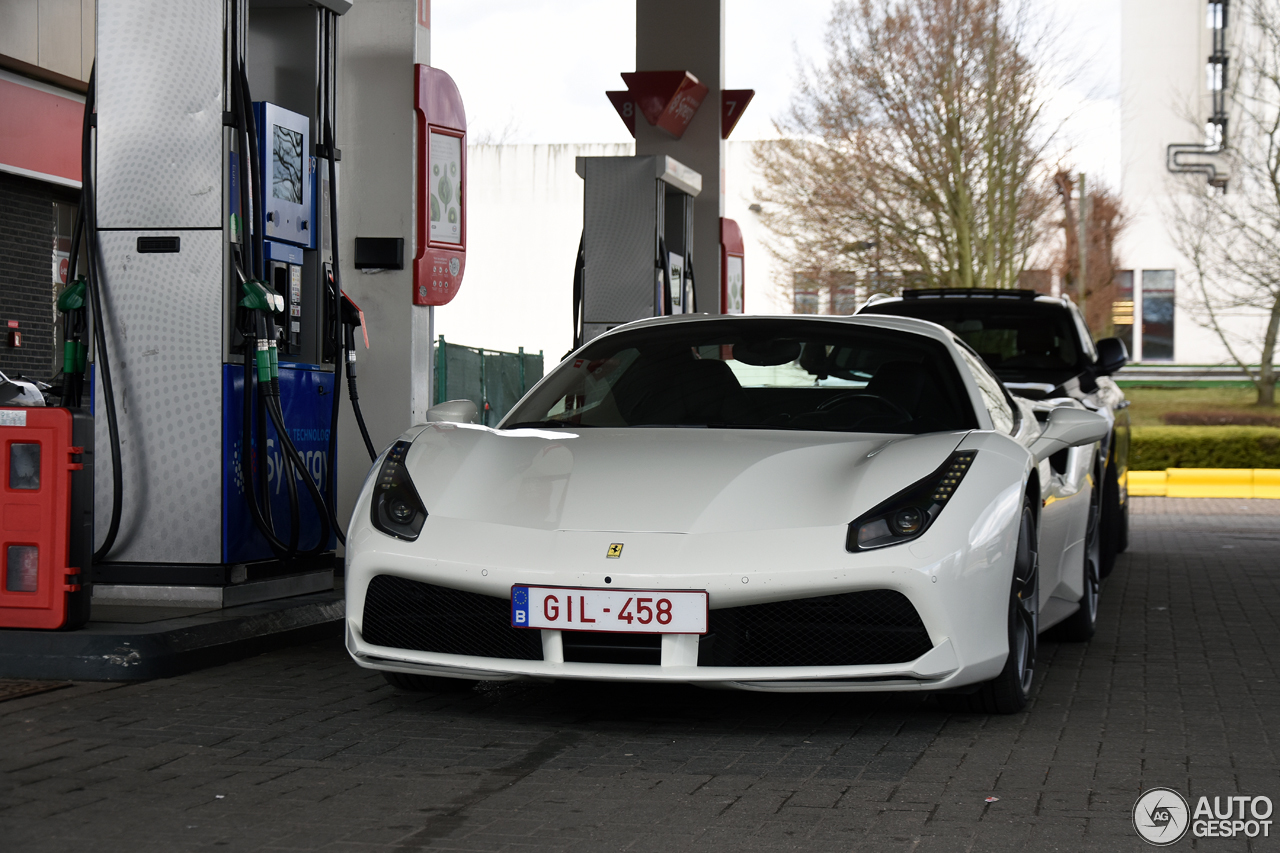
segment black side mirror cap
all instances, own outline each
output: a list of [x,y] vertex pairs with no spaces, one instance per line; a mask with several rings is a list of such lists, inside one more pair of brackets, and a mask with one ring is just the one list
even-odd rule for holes
[[1111,375],[1118,371],[1128,363],[1129,355],[1124,341],[1116,337],[1102,338],[1095,343],[1098,354],[1094,369],[1095,375],[1102,376]]

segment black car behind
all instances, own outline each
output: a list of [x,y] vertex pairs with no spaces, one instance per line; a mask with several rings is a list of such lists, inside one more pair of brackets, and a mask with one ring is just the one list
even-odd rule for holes
[[1103,448],[1104,467],[1098,501],[1101,508],[1100,526],[1101,575],[1105,577],[1112,569],[1116,555],[1127,548],[1128,514],[1126,479],[1130,438],[1128,400],[1111,376],[1128,362],[1125,345],[1118,337],[1094,341],[1080,312],[1069,299],[1040,295],[1028,290],[939,289],[904,291],[901,297],[874,297],[858,312],[911,317],[935,322],[952,331],[981,356],[1012,392],[1035,401],[1068,396],[1111,419],[1113,428]]

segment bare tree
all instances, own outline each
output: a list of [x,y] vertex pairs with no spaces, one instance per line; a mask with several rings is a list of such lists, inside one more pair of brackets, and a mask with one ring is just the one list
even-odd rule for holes
[[793,270],[819,271],[824,275],[855,275],[874,283],[904,279],[928,286],[1013,287],[1041,233],[1043,216],[1053,199],[1044,166],[1044,151],[1052,136],[1042,121],[1041,70],[1032,58],[1041,52],[1024,7],[1009,0],[842,0],[836,3],[826,34],[827,65],[806,72],[790,111],[775,124],[783,139],[757,143],[754,157],[763,177],[764,220],[779,239],[774,250]]
[[[1236,49],[1238,75],[1232,87],[1232,131],[1220,156],[1228,168],[1230,193],[1205,184],[1202,176],[1174,176],[1174,199],[1168,219],[1171,235],[1189,262],[1193,276],[1192,318],[1216,334],[1232,358],[1256,386],[1258,406],[1274,406],[1277,377],[1273,365],[1280,322],[1280,12],[1270,0],[1249,0],[1244,4],[1243,43]],[[1266,319],[1261,336],[1257,333],[1259,317]]]
[[1079,228],[1078,204],[1073,206],[1073,192],[1077,182],[1067,168],[1059,167],[1053,177],[1062,205],[1063,250],[1055,264],[1064,286],[1064,291],[1079,303],[1089,326],[1097,337],[1109,337],[1113,332],[1113,309],[1115,298],[1115,280],[1119,267],[1116,251],[1117,241],[1128,222],[1117,195],[1107,188],[1095,186],[1087,190],[1086,264],[1083,301],[1080,297]]

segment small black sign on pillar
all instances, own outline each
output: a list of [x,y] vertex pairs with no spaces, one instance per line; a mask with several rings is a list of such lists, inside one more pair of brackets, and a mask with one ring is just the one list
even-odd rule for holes
[[381,269],[404,270],[404,238],[395,238],[355,237],[355,269]]

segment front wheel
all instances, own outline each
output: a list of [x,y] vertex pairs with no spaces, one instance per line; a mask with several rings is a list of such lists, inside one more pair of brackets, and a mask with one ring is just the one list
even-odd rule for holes
[[941,704],[951,710],[984,713],[1012,714],[1024,709],[1029,701],[1034,675],[1039,628],[1039,593],[1037,535],[1036,521],[1031,502],[1028,498],[1023,505],[1008,611],[1008,629],[1009,653],[1001,673],[995,678],[980,685],[975,692],[968,694],[945,694],[939,697]]
[[1127,518],[1127,506],[1122,506],[1120,500],[1120,490],[1114,465],[1107,465],[1101,481],[1095,486],[1095,490],[1100,489],[1102,494],[1101,515],[1101,534],[1100,577],[1104,579],[1110,575],[1114,567],[1117,555],[1125,551],[1128,543]]

